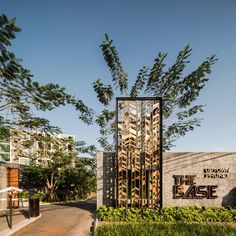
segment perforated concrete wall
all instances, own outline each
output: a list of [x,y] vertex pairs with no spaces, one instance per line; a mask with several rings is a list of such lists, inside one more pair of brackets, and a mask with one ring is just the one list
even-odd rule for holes
[[[184,152],[180,153],[163,153],[163,190],[162,194],[163,198],[163,206],[189,206],[193,205],[206,206],[227,206],[236,207],[236,153],[202,152],[195,153],[191,152]],[[112,206],[115,206],[115,184],[116,180],[115,155],[114,153],[101,153],[97,153],[97,207],[104,204]]]

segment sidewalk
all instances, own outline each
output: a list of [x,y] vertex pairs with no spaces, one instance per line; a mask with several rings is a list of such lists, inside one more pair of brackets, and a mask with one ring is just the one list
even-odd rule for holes
[[14,233],[25,226],[33,222],[39,218],[41,217],[41,215],[38,217],[33,217],[30,219],[28,219],[28,208],[21,208],[19,209],[13,209],[12,224],[12,228],[10,231],[9,226],[9,210],[0,211],[0,235],[2,236],[6,236],[10,235]]

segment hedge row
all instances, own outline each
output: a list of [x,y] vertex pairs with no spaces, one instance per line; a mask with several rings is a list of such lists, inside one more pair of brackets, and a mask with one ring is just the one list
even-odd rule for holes
[[146,209],[144,210],[136,208],[130,208],[128,209],[124,207],[119,208],[115,208],[106,206],[101,206],[97,211],[97,217],[99,221],[120,222],[236,222],[236,209],[229,209],[222,207],[214,207],[204,208],[195,206],[193,207],[165,207],[161,209]]
[[114,223],[102,225],[97,228],[95,234],[97,236],[135,236],[139,235],[146,236],[201,236],[236,236],[236,228],[231,227],[226,225],[205,224],[193,223],[189,224],[185,223],[172,224],[174,223],[157,223],[149,222],[137,223],[131,222],[133,223]]

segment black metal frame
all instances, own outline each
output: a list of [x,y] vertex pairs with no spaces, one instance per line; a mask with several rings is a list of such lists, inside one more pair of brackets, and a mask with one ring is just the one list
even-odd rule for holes
[[116,125],[116,135],[115,133],[116,140],[116,148],[115,146],[116,154],[115,156],[116,160],[116,190],[115,203],[115,207],[118,207],[118,154],[117,156],[118,152],[118,102],[127,100],[128,101],[154,101],[159,101],[160,107],[160,115],[159,113],[160,119],[160,148],[159,146],[160,152],[160,176],[160,208],[164,207],[163,206],[163,167],[162,169],[163,163],[163,155],[162,148],[163,150],[162,135],[162,129],[163,129],[162,125],[163,121],[162,116],[162,98],[160,97],[116,97],[116,115],[115,119]]

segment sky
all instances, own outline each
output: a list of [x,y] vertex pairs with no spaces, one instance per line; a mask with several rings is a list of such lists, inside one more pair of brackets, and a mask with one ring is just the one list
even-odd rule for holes
[[[99,111],[102,107],[98,103],[95,93],[92,88],[92,82],[100,78],[106,83],[110,83],[111,77],[108,68],[105,63],[99,46],[104,39],[104,34],[108,33],[116,46],[121,60],[130,80],[135,81],[139,69],[144,65],[151,66],[159,51],[168,53],[167,65],[174,63],[177,53],[189,43],[193,50],[190,58],[191,62],[185,73],[191,72],[209,55],[216,54],[219,59],[213,67],[206,86],[198,98],[198,103],[206,105],[205,112],[198,117],[203,118],[202,125],[178,140],[175,147],[170,151],[236,151],[236,67],[235,57],[236,53],[236,0],[230,0],[161,0],[73,0],[0,0],[0,12],[6,14],[9,18],[16,17],[17,24],[22,30],[12,44],[12,49],[18,57],[23,59],[23,65],[32,71],[34,79],[42,83],[57,83],[66,88],[68,92],[83,100],[87,105]],[[78,114],[72,107],[68,106],[45,113],[39,113],[44,117],[49,119],[53,125],[60,126],[64,133],[74,134],[77,140],[83,140],[90,144],[95,144],[99,135],[97,126],[88,126],[79,121]]]

